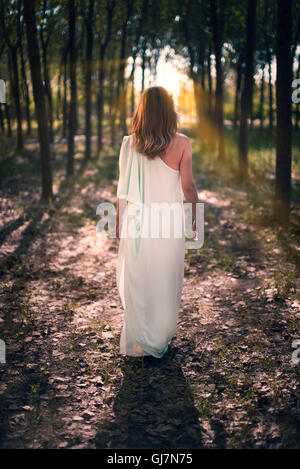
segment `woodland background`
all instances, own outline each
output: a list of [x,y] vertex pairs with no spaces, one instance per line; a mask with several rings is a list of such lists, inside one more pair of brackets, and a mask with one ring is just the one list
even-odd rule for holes
[[[300,104],[292,100],[292,80],[300,78],[300,3],[296,0],[96,0],[40,1],[0,0],[0,77],[6,83],[6,102],[0,105],[0,276],[0,336],[6,343],[6,363],[0,364],[0,445],[4,448],[299,448],[300,415],[299,366],[292,361],[293,341],[299,338],[299,224]],[[116,202],[119,148],[123,136],[130,134],[130,121],[143,88],[162,83],[174,94],[181,119],[180,130],[190,137],[193,147],[193,167],[200,200],[205,203],[205,243],[199,251],[186,251],[184,288],[177,335],[164,359],[130,359],[119,356],[118,343],[123,314],[116,287],[115,272],[118,245],[116,240],[96,237],[96,208],[101,201]],[[172,64],[171,72],[164,71],[164,64]]]

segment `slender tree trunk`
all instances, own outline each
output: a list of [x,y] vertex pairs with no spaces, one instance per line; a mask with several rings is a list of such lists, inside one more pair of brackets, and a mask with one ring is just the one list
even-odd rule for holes
[[211,119],[212,113],[212,96],[213,92],[212,87],[212,81],[211,62],[211,53],[212,55],[210,44],[208,49],[207,66],[208,82],[209,100],[209,115]]
[[208,107],[208,118],[209,124],[208,141],[208,145],[209,151],[213,154],[215,151],[215,137],[213,133],[214,109],[213,85],[212,80],[212,64],[211,57],[212,53],[210,44],[209,43],[208,52],[207,63],[208,85],[209,96]]
[[239,135],[239,172],[241,177],[247,178],[248,174],[248,119],[250,115],[253,87],[254,60],[255,40],[256,12],[256,0],[248,0],[247,5],[247,21],[246,44],[245,74],[241,102],[241,113]]
[[128,90],[127,82],[125,79],[125,68],[124,66],[121,88],[121,96],[120,103],[121,107],[120,112],[120,122],[123,133],[125,136],[127,133],[127,88]]
[[76,73],[77,62],[76,39],[75,33],[76,29],[76,11],[75,0],[69,0],[69,57],[70,91],[69,121],[68,124],[68,143],[67,166],[67,177],[72,176],[74,171],[74,156],[75,142],[76,120],[77,96]]
[[217,12],[216,0],[211,0],[210,4],[211,8],[211,13],[212,33],[214,46],[216,77],[215,104],[215,111],[217,131],[218,147],[218,156],[219,160],[225,160],[225,142],[224,119],[223,87],[223,72],[222,63],[223,33],[223,24],[224,18],[225,0],[222,1],[222,12]]
[[91,81],[93,70],[93,26],[94,4],[94,0],[89,0],[88,16],[86,25],[87,31],[86,54],[86,74],[85,93],[86,97],[85,110],[85,134],[86,138],[85,149],[85,155],[84,159],[85,163],[91,158],[91,114],[92,106]]
[[268,72],[269,78],[268,76],[269,94],[269,132],[272,133],[273,129],[273,94],[272,75],[272,58],[271,51],[268,51]]
[[61,99],[61,90],[62,72],[62,65],[60,65],[58,78],[57,80],[57,84],[56,103],[56,107],[55,111],[56,119],[59,120],[60,120]]
[[26,26],[27,41],[29,62],[30,62],[31,75],[36,114],[38,126],[38,131],[40,146],[40,154],[42,178],[42,199],[49,201],[53,197],[52,188],[52,178],[51,159],[49,139],[49,133],[43,84],[42,81],[40,54],[37,33],[35,14],[35,4],[34,0],[24,0],[24,18]]
[[47,107],[47,112],[49,121],[48,126],[49,124],[49,134],[50,142],[54,142],[53,123],[53,104],[52,93],[49,74],[49,68],[47,58],[48,53],[47,51],[47,47],[45,44],[42,50],[43,75],[44,77],[45,90],[47,101],[48,106]]
[[105,70],[105,66],[104,62],[105,60],[104,51],[102,48],[100,52],[99,75],[99,85],[97,101],[97,135],[98,133],[97,142],[97,147],[98,153],[101,151],[103,143],[103,128],[104,106],[104,90]]
[[5,103],[4,107],[5,109],[5,114],[7,125],[7,135],[9,138],[12,137],[11,121],[10,116],[10,112],[8,103]]
[[30,108],[29,87],[28,89],[27,76],[25,62],[23,47],[22,42],[21,40],[20,45],[21,66],[22,72],[22,76],[24,93],[25,103],[26,118],[27,124],[27,134],[28,136],[31,132],[31,123]]
[[2,132],[5,133],[5,130],[4,119],[2,107],[2,103],[0,103],[0,124]]
[[146,58],[146,43],[144,42],[142,49],[142,77],[141,92],[143,92],[145,88],[145,76]]
[[[114,117],[114,123],[120,110],[120,121],[124,128],[124,123],[122,123],[122,116],[124,119],[124,97],[126,92],[124,79],[125,75],[126,59],[126,51],[128,27],[128,23],[131,17],[133,8],[134,0],[127,0],[126,12],[126,16],[123,22],[122,28],[120,53],[118,70],[117,73],[117,82],[116,89],[114,111],[113,109]],[[112,134],[113,137],[112,142],[113,147],[115,143],[115,130]]]
[[253,98],[255,91],[254,86],[254,82],[252,86],[252,91],[250,107],[250,129],[252,130],[254,125],[254,121],[255,117],[254,112],[254,107]]
[[115,75],[116,71],[115,60],[114,61],[115,55],[113,50],[112,52],[112,56],[111,65],[109,71],[109,100],[108,98],[109,104],[109,118],[110,122],[111,142],[111,146],[114,146],[115,140],[115,120],[116,118],[114,110],[114,106],[115,86]]
[[130,111],[131,109],[131,115],[133,116],[135,108],[135,71],[136,57],[134,57],[131,74],[131,106]]
[[[294,127],[296,131],[299,129],[300,111],[300,107],[299,103],[296,104],[295,113],[295,120]],[[297,75],[298,80],[300,77],[300,54],[299,54],[297,60],[298,60]]]
[[199,76],[195,73],[192,74],[193,84],[193,89],[195,102],[197,118],[198,122],[198,128],[201,128],[202,120],[202,107],[203,103],[201,101],[200,85],[199,80]]
[[68,116],[67,118],[68,112],[68,97],[67,76],[67,65],[68,55],[66,51],[64,64],[63,81],[64,90],[63,99],[63,110],[62,108],[63,114],[63,120],[62,137],[66,139],[67,134],[67,130]]
[[276,166],[275,189],[275,205],[274,209],[276,218],[280,222],[285,223],[289,221],[291,192],[291,170],[292,148],[292,131],[291,108],[291,99],[292,67],[291,46],[292,16],[292,4],[291,0],[277,0],[277,39],[276,43],[277,63],[276,90],[277,112],[276,141]]
[[264,122],[264,103],[265,83],[265,64],[263,64],[262,69],[262,73],[260,91],[260,103],[259,112],[260,128],[261,132],[263,130]]
[[[103,141],[103,128],[104,106],[104,84],[106,72],[105,67],[106,66],[104,62],[107,48],[109,44],[111,37],[112,26],[114,14],[114,10],[116,5],[116,0],[112,0],[112,2],[106,4],[107,14],[106,35],[104,41],[100,47],[100,55],[98,77],[99,75],[99,88],[97,98],[97,135],[98,133],[97,145],[98,155],[102,149]],[[112,131],[112,140],[114,139],[113,135],[115,131]],[[111,100],[110,113],[111,111],[111,107],[113,103]],[[111,88],[113,85],[110,81]]]
[[13,83],[12,83],[15,108],[17,123],[17,149],[20,150],[23,148],[22,119],[21,109],[20,96],[19,77],[18,62],[18,58],[17,49],[18,48],[14,47],[10,49],[10,53],[12,69]]
[[240,111],[240,95],[242,79],[242,65],[243,67],[241,53],[240,55],[237,66],[236,86],[235,99],[234,121],[234,128],[237,128],[237,123],[240,116],[239,109]]

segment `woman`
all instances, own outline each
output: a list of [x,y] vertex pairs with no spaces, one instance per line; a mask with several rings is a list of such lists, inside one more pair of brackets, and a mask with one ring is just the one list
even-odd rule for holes
[[192,203],[193,216],[196,212],[196,204],[199,200],[192,173],[192,151],[189,139],[181,133],[177,133],[178,123],[178,116],[175,110],[173,98],[162,86],[152,86],[143,92],[132,121],[131,135],[124,137],[120,151],[117,202],[116,236],[120,240],[117,269],[117,283],[125,314],[120,343],[120,354],[134,356],[151,355],[158,358],[162,357],[168,349],[168,344],[177,331],[177,321],[183,285],[185,245],[184,227],[183,194],[186,201]]

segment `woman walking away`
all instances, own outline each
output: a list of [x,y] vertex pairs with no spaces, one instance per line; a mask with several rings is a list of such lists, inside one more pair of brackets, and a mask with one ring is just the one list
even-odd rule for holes
[[191,202],[194,216],[196,212],[196,204],[199,200],[192,173],[192,154],[190,141],[186,135],[177,132],[178,124],[178,116],[175,110],[173,98],[162,86],[152,86],[143,92],[132,121],[131,135],[125,136],[122,143],[119,160],[119,177],[117,193],[117,211],[116,236],[120,240],[117,267],[117,283],[124,310],[124,319],[120,341],[120,354],[134,356],[151,355],[158,358],[162,357],[168,349],[169,342],[177,334],[177,322],[183,286],[185,246],[183,196],[187,202]]

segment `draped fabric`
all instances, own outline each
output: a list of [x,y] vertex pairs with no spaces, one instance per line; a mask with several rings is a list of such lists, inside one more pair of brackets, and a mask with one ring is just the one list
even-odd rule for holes
[[[117,284],[124,311],[124,318],[120,341],[120,354],[133,356],[152,355],[159,358],[167,351],[169,342],[177,334],[177,322],[183,283],[185,244],[183,222],[183,202],[181,186],[180,173],[166,165],[159,157],[151,160],[135,151],[131,146],[132,136],[125,136],[122,143],[119,160],[119,177],[117,193],[119,199],[120,207],[124,205],[123,218],[120,222],[120,239],[117,268]],[[146,228],[151,226],[149,215],[151,211],[151,205],[156,203],[164,203],[169,206],[175,203],[181,208],[177,214],[177,224],[179,228],[180,236],[176,235],[173,227],[170,231],[170,236],[165,238],[160,235],[158,237],[144,236]],[[171,222],[176,215],[171,214]]]

